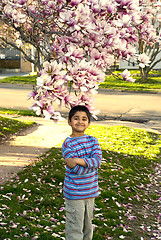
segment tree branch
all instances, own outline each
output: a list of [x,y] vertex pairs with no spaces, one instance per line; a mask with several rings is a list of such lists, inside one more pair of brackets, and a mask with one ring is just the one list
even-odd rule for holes
[[35,64],[35,60],[34,60],[26,54],[24,50],[20,47],[19,47],[13,43],[8,41],[3,38],[0,39],[7,44],[8,45],[9,45],[18,50],[25,56],[26,60],[31,62],[31,63]]

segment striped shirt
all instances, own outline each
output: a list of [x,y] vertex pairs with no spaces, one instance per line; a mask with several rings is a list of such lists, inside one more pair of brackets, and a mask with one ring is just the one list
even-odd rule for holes
[[100,146],[97,139],[96,138],[92,136],[85,135],[83,136],[77,137],[71,138],[73,137],[67,137],[62,146],[62,151],[64,159],[69,158],[83,158],[87,165],[87,167],[81,166],[82,165],[77,165],[73,168],[71,169],[66,166],[66,173],[64,182],[63,191],[65,198],[73,200],[77,200],[95,197],[99,196],[98,195],[98,168],[99,168],[101,164],[102,152],[100,148]]

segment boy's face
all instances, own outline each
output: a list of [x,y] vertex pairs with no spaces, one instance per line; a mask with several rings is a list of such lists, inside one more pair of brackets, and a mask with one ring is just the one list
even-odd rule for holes
[[72,127],[72,135],[75,136],[80,136],[84,135],[84,131],[89,127],[90,123],[88,118],[86,112],[81,111],[77,111],[72,117],[70,122],[70,120],[68,120],[68,124]]

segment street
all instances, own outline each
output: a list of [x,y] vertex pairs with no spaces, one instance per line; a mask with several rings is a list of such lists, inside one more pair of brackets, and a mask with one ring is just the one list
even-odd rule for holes
[[[152,119],[161,118],[161,94],[137,93],[119,92],[111,91],[99,90],[99,93],[95,97],[96,101],[95,102],[95,107],[100,110],[99,116],[105,117],[109,119],[112,118],[118,118],[131,114],[136,117],[141,117],[145,119]],[[27,94],[32,91],[32,85],[30,88],[26,87],[15,86],[15,85],[9,87],[0,85],[0,107],[8,108],[21,109],[28,109],[33,104],[33,100],[27,100]],[[67,108],[62,108],[60,112],[67,112]],[[59,110],[56,104],[54,109]]]

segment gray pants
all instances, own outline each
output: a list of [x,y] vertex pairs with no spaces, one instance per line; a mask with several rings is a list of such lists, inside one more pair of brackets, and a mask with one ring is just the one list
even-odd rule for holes
[[94,198],[88,198],[90,199],[80,200],[70,200],[66,199],[65,201],[66,207],[65,205],[66,213],[66,240],[92,240],[93,234],[93,228],[92,223],[94,207]]

